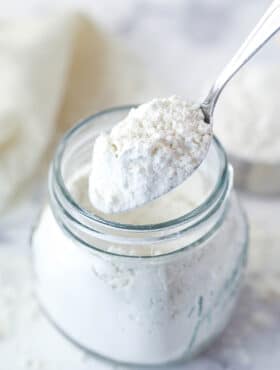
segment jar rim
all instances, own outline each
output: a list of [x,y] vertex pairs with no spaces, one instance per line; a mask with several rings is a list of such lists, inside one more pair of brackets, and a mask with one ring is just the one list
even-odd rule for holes
[[65,134],[58,146],[56,150],[51,171],[54,175],[58,188],[68,204],[83,217],[87,220],[107,227],[111,229],[139,232],[150,231],[159,231],[163,229],[167,229],[193,220],[194,218],[203,213],[216,201],[220,194],[220,190],[224,185],[228,178],[228,161],[227,156],[220,141],[213,134],[213,140],[218,150],[219,157],[222,159],[222,163],[216,183],[212,191],[207,197],[199,206],[179,217],[163,222],[151,224],[143,224],[139,225],[122,223],[109,220],[98,216],[90,212],[78,204],[72,196],[64,182],[61,170],[61,163],[69,141],[75,134],[85,126],[89,124],[94,120],[104,115],[121,111],[129,110],[138,106],[137,104],[133,104],[129,105],[123,105],[103,110],[88,117],[82,120]]

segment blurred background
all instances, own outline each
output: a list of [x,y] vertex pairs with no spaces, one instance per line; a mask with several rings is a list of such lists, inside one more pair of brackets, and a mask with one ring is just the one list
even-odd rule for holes
[[[55,370],[113,369],[107,365],[98,362],[65,341],[44,319],[33,296],[32,276],[29,259],[29,236],[47,194],[47,168],[55,146],[63,132],[82,118],[101,109],[115,105],[143,101],[155,96],[176,94],[195,99],[202,96],[223,66],[231,57],[270,3],[266,0],[89,0],[41,0],[11,1],[0,3],[0,245],[0,370],[40,369]],[[205,353],[183,368],[188,370],[255,369],[280,369],[280,233],[278,229],[279,199],[276,195],[265,196],[241,189],[239,195],[249,218],[251,229],[251,250],[247,279],[233,320],[223,336]],[[280,65],[280,41],[276,37],[252,63],[267,61]]]
[[57,2],[50,0],[31,0],[24,2],[12,0],[1,6],[1,14],[3,20],[20,19],[25,16],[44,16],[53,11],[66,12],[70,9],[79,9],[89,16],[93,17],[94,21],[115,35],[120,36],[157,77],[178,94],[185,94],[194,89],[195,85],[207,80],[211,80],[237,48],[269,4],[270,0],[248,0],[244,1],[226,0],[175,0],[171,2],[167,0],[128,0],[115,2],[110,0],[99,1],[79,0],[68,0]]

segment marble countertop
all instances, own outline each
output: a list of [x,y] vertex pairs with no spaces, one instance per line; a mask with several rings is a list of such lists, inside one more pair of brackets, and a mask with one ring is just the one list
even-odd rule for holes
[[[107,0],[93,2],[89,0],[71,1],[60,1],[60,7],[78,4],[89,12],[103,25],[111,31],[119,35],[141,59],[154,76],[155,80],[163,81],[170,93],[195,96],[202,92],[195,86],[207,86],[238,46],[270,1],[266,0],[173,0],[123,0],[119,1]],[[239,194],[247,212],[251,228],[251,249],[248,270],[241,296],[231,322],[222,336],[205,352],[191,362],[176,368],[187,370],[278,370],[280,366],[280,235],[277,216],[280,212],[280,198],[264,198],[246,194]],[[56,332],[40,313],[35,303],[33,310],[11,313],[22,323],[21,342],[1,341],[1,327],[0,331],[0,370],[45,370],[85,370],[122,369],[101,363],[75,348]],[[7,261],[12,258],[18,259],[29,254],[28,240],[31,226],[40,207],[45,191],[45,186],[35,186],[30,200],[26,203],[15,217],[11,216],[0,225],[0,248],[5,248]],[[28,4],[18,1],[11,1],[3,7],[3,13],[9,16],[20,16],[24,13],[41,13],[52,6],[55,2],[29,0]],[[31,279],[27,262],[19,265],[15,264],[15,284],[20,284],[21,279]],[[16,298],[6,291],[8,299],[14,299],[20,305],[32,292],[27,291]],[[271,49],[278,47],[275,42],[267,51],[268,56]]]

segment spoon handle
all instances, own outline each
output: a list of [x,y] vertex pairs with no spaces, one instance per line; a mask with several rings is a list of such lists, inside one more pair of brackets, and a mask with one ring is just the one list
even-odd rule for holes
[[210,122],[212,116],[218,99],[223,89],[233,76],[238,72],[240,68],[248,62],[280,28],[280,0],[274,0],[260,20],[231,60],[222,71],[215,82],[206,98],[201,105],[201,107],[204,112],[206,121]]

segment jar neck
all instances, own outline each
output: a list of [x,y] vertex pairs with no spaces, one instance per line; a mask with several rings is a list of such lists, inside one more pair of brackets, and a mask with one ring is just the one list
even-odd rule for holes
[[207,199],[195,209],[176,219],[154,225],[132,225],[122,224],[106,220],[90,213],[75,202],[68,190],[65,177],[70,170],[67,166],[73,159],[82,158],[82,151],[86,157],[91,152],[92,142],[92,130],[99,118],[110,117],[116,123],[115,117],[111,117],[116,111],[126,115],[129,109],[127,106],[103,112],[82,122],[67,134],[59,146],[50,170],[49,181],[49,192],[51,209],[59,225],[69,236],[82,245],[103,251],[110,249],[110,253],[125,255],[127,246],[127,254],[131,255],[132,248],[134,256],[139,256],[138,250],[144,246],[157,249],[157,254],[163,254],[168,251],[180,248],[178,244],[178,239],[184,240],[182,247],[197,245],[212,235],[222,222],[227,208],[229,195],[232,187],[232,168],[228,165],[225,153],[219,142],[215,138],[212,150],[216,152],[217,170],[215,185]]

